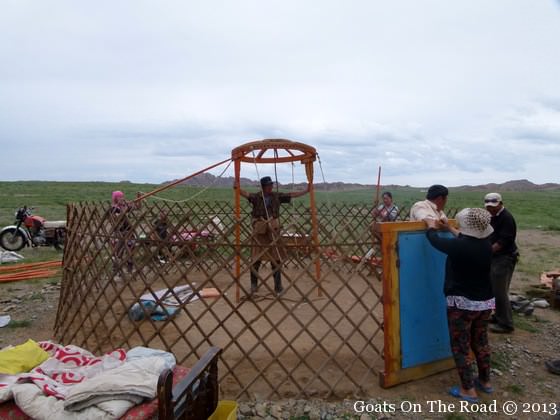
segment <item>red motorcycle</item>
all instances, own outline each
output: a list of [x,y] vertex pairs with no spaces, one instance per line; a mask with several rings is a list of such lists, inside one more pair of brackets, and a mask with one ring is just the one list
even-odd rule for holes
[[31,214],[32,209],[25,206],[15,212],[16,221],[14,225],[7,226],[0,230],[0,246],[9,251],[18,251],[27,246],[53,246],[58,250],[62,250],[64,246],[66,231],[66,221],[47,221],[45,218]]

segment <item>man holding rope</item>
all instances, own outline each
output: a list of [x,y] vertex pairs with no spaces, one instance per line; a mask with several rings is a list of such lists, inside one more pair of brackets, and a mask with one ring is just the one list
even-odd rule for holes
[[281,242],[281,238],[279,218],[280,205],[290,203],[292,198],[301,197],[309,192],[309,183],[305,191],[286,193],[273,191],[274,183],[269,175],[260,179],[261,191],[256,193],[248,193],[235,184],[234,188],[239,188],[240,195],[248,200],[252,206],[252,245],[251,286],[251,295],[258,290],[258,272],[262,261],[270,261],[273,272],[275,293],[278,297],[283,291],[281,280],[281,267],[282,261],[285,257],[285,250]]

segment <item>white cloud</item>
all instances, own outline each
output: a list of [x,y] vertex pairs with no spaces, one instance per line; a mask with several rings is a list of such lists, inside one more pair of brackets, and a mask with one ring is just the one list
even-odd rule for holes
[[[151,2],[147,1],[78,3],[67,1],[10,0],[3,5],[0,23],[0,147],[9,148],[14,158],[0,167],[0,179],[126,179],[158,182],[183,175],[228,157],[232,148],[246,141],[268,137],[284,137],[316,145],[329,181],[375,182],[378,165],[383,166],[384,182],[423,185],[444,181],[450,184],[495,182],[524,177],[540,183],[558,179],[550,163],[558,156],[560,85],[556,82],[560,69],[557,41],[560,37],[560,9],[557,2],[486,1],[325,1],[318,3],[287,1]],[[51,151],[49,160],[29,170],[26,164],[29,153]],[[290,166],[278,168],[281,177],[292,178]]]

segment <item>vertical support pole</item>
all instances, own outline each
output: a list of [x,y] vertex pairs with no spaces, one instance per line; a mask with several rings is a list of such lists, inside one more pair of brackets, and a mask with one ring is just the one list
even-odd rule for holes
[[382,238],[383,284],[384,337],[384,371],[380,376],[380,383],[383,388],[390,382],[389,378],[401,369],[400,317],[399,286],[399,277],[397,263],[397,247],[398,233],[394,231],[381,232]]
[[60,319],[63,306],[65,302],[66,290],[69,282],[68,277],[70,275],[67,270],[68,268],[65,262],[65,254],[67,254],[72,247],[69,247],[70,229],[73,225],[72,216],[73,214],[74,204],[70,203],[66,205],[66,218],[65,239],[64,237],[65,243],[62,265],[62,277],[60,289],[60,294],[54,326],[54,336],[60,340],[57,341],[61,342],[60,338],[59,329],[61,328],[62,320]]
[[321,277],[320,256],[320,252],[318,230],[317,208],[316,207],[315,194],[313,182],[313,162],[306,162],[306,171],[308,179],[309,185],[310,204],[312,227],[312,237],[313,243],[315,250],[315,268],[316,282],[318,286],[318,296],[321,297],[322,295],[322,290],[320,286]]
[[235,243],[236,247],[235,260],[235,270],[236,292],[236,303],[238,304],[240,301],[240,282],[241,260],[240,234],[241,232],[240,225],[241,221],[240,206],[240,170],[241,162],[239,158],[234,161],[234,174],[235,178],[234,182],[236,187],[234,190],[235,198]]
[[377,209],[377,208],[379,204],[380,194],[380,188],[381,170],[381,166],[379,166],[378,173],[376,188],[376,197],[374,205],[374,210]]

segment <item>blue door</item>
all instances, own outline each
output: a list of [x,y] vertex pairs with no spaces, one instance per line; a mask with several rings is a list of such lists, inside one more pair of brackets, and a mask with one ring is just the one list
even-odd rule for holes
[[[407,368],[452,357],[447,324],[446,303],[443,291],[446,255],[433,248],[426,237],[425,232],[399,232],[398,241],[400,309],[402,368]],[[440,233],[440,235],[452,235],[449,233]]]

